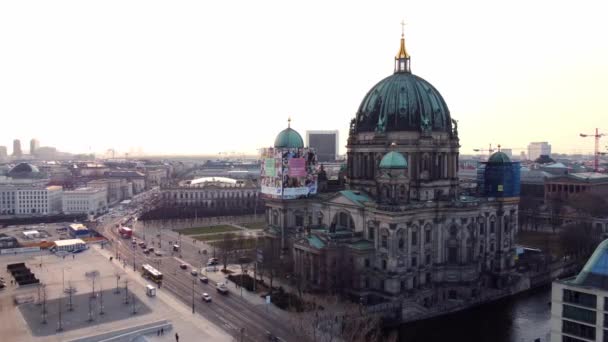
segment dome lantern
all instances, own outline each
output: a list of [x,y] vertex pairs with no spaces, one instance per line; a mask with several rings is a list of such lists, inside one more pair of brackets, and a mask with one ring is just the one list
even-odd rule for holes
[[406,50],[404,38],[404,28],[405,24],[402,20],[401,24],[402,26],[402,32],[399,52],[397,54],[395,57],[395,68],[394,73],[411,73],[410,64],[410,57]]

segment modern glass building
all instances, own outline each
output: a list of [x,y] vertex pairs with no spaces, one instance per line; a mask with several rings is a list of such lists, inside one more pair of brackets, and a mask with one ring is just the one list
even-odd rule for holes
[[328,130],[326,131],[307,131],[306,133],[307,145],[315,150],[317,154],[317,158],[319,162],[332,162],[336,161],[339,151],[339,130]]
[[608,341],[608,240],[604,240],[597,248],[582,270],[576,277],[555,281],[552,286],[551,317],[551,342],[569,342]]

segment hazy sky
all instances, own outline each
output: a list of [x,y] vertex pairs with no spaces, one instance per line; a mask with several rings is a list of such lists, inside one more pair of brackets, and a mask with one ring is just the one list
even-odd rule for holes
[[[592,132],[596,126],[608,133],[608,24],[605,1],[265,1],[84,1],[44,1],[0,1],[0,145],[8,145],[10,154],[13,138],[20,138],[25,151],[29,150],[29,139],[36,136],[43,144],[71,152],[104,151],[109,148],[125,151],[138,146],[148,153],[204,154],[225,151],[255,152],[258,147],[270,146],[291,115],[293,127],[304,136],[306,130],[340,129],[342,154],[351,120],[363,97],[374,84],[393,72],[393,57],[398,50],[402,18],[408,23],[405,32],[413,72],[433,84],[445,98],[453,118],[458,119],[463,154],[492,143],[514,148],[526,147],[529,141],[549,141],[556,152],[591,152],[594,141],[577,137],[580,132]],[[601,146],[608,145],[607,136]]]

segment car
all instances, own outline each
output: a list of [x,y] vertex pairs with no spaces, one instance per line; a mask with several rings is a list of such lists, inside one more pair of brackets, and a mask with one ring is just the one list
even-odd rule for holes
[[144,249],[143,252],[144,254],[148,254],[151,252],[147,249]]
[[211,302],[212,300],[209,294],[207,293],[203,293],[202,296],[202,300],[206,302]]
[[210,259],[207,263],[207,266],[213,266],[218,265],[218,260],[215,258]]
[[200,276],[199,279],[201,283],[208,283],[208,278],[205,276]]
[[191,271],[191,275],[193,276],[197,276],[198,274],[197,270],[193,269]]
[[162,254],[163,256],[162,251],[156,251],[153,253],[157,256],[162,256]]
[[148,252],[153,252],[156,250],[152,247],[150,247],[149,249],[148,247]]
[[180,268],[185,270],[186,268],[187,270],[187,264],[183,263],[181,264],[180,264],[179,268],[180,266]]

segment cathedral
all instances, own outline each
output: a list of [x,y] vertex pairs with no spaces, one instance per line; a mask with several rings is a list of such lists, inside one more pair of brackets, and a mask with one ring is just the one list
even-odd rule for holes
[[[347,164],[344,173],[344,187],[335,191],[323,191],[321,186],[322,170],[318,174],[319,186],[317,192],[302,192],[297,197],[265,196],[267,225],[266,235],[292,264],[294,277],[305,290],[329,293],[346,293],[368,304],[407,301],[422,308],[431,308],[447,301],[469,301],[479,297],[485,292],[508,287],[512,280],[515,253],[514,240],[518,225],[518,193],[503,191],[503,184],[496,184],[491,198],[484,191],[475,196],[459,194],[458,164],[459,150],[458,122],[451,117],[447,105],[438,90],[427,81],[411,72],[410,58],[402,35],[399,50],[394,60],[394,73],[375,84],[364,97],[355,116],[350,122],[347,144]],[[273,149],[279,151],[297,151],[305,149],[302,139],[297,131],[289,127],[277,136]],[[505,154],[497,151],[488,161],[488,165],[511,163]],[[278,174],[271,161],[272,175]],[[309,157],[310,171],[315,161]],[[316,182],[316,175],[308,176]]]

